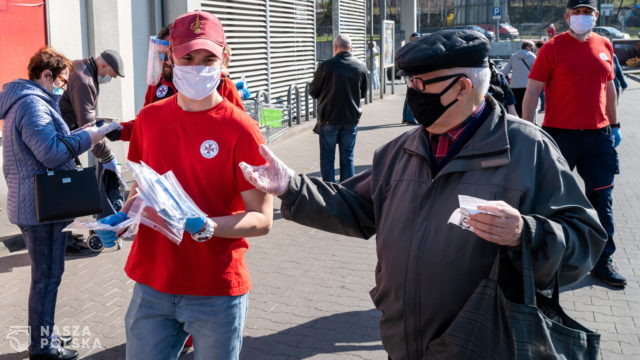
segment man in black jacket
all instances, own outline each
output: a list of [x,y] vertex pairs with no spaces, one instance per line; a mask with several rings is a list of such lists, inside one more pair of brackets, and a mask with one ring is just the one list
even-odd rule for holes
[[318,114],[320,149],[320,162],[323,181],[335,182],[335,173],[334,166],[336,145],[339,144],[340,158],[340,182],[344,181],[354,175],[353,154],[357,131],[357,125],[361,114],[360,99],[365,97],[367,89],[367,72],[366,65],[352,55],[351,41],[348,35],[338,35],[334,40],[333,45],[334,57],[321,63],[315,73],[314,78],[310,85],[310,95],[318,100],[319,109]]

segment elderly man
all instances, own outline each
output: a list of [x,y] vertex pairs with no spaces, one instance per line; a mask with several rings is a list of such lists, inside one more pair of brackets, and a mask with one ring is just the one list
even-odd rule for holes
[[569,0],[564,17],[571,29],[554,37],[542,47],[530,73],[523,105],[523,119],[534,121],[538,96],[544,88],[546,99],[546,111],[542,127],[554,138],[571,169],[575,167],[585,183],[586,196],[597,211],[600,221],[608,235],[608,242],[591,274],[610,285],[622,288],[626,287],[626,278],[617,271],[613,264],[612,256],[616,249],[614,238],[614,221],[612,207],[612,197],[615,175],[619,173],[618,157],[615,148],[620,144],[622,137],[616,111],[616,92],[614,83],[613,48],[609,40],[591,31],[598,15],[596,0]]
[[353,157],[357,131],[357,125],[361,116],[360,99],[366,97],[367,85],[367,69],[365,64],[351,54],[352,47],[349,35],[338,35],[334,40],[333,47],[334,57],[320,64],[309,87],[309,92],[311,96],[318,99],[319,110],[318,115],[320,151],[320,163],[322,178],[326,181],[335,182],[335,171],[334,167],[336,146],[339,146],[340,162],[340,181],[344,181],[354,175],[354,168]]
[[[560,286],[575,282],[590,270],[604,245],[606,234],[599,224],[595,212],[580,190],[558,148],[547,134],[531,124],[506,114],[505,109],[486,94],[489,82],[488,58],[489,42],[481,33],[470,30],[450,30],[433,33],[400,49],[396,59],[400,69],[410,76],[409,104],[421,125],[384,145],[375,152],[371,168],[340,184],[327,183],[301,175],[297,176],[265,148],[261,148],[268,164],[257,167],[240,164],[246,178],[260,189],[281,196],[283,217],[322,230],[366,239],[376,234],[378,263],[375,273],[376,286],[371,292],[372,301],[382,313],[380,324],[383,344],[391,359],[424,359],[430,343],[442,335],[483,278],[487,278],[500,245],[505,251],[500,266],[505,277],[504,291],[515,297],[522,285],[520,255],[522,242],[526,241],[531,250],[536,284],[541,289],[549,287],[558,271]],[[449,216],[458,206],[458,195],[467,195],[491,201],[489,206],[478,207],[490,213],[470,215],[471,232],[448,223]]]
[[[89,57],[84,59],[73,61],[73,69],[69,76],[67,87],[59,102],[60,111],[63,118],[71,131],[87,124],[95,122],[96,118],[96,110],[100,88],[100,84],[104,84],[118,76],[124,77],[124,66],[119,53],[114,50],[105,50],[98,56],[94,58]],[[91,150],[94,156],[99,160],[101,168],[118,173],[117,160],[104,140],[95,145]],[[83,235],[72,235],[66,250],[67,255],[85,255],[92,252],[86,246],[82,245]],[[113,210],[105,202],[103,215],[110,215]]]

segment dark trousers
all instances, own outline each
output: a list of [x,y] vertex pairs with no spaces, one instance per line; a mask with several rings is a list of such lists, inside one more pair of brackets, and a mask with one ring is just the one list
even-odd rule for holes
[[511,88],[512,91],[514,95],[516,103],[514,104],[515,108],[518,115],[518,117],[522,117],[522,106],[524,97],[526,90],[526,88]]
[[64,269],[66,240],[69,233],[63,233],[62,229],[69,223],[63,222],[49,224],[37,225],[20,225],[31,262],[31,282],[28,307],[28,324],[30,328],[30,342],[29,353],[40,353],[47,352],[51,345],[56,303],[58,291]]
[[599,219],[608,236],[607,242],[600,257],[599,263],[603,264],[609,261],[616,249],[614,241],[614,221],[612,209],[612,195],[614,184],[614,176],[619,173],[619,165],[617,153],[613,146],[614,138],[609,127],[599,130],[568,130],[548,128],[543,128],[552,135],[572,170],[576,167],[579,174],[585,183],[585,194],[598,214]]
[[320,149],[320,164],[323,181],[330,182],[335,182],[335,158],[336,146],[339,146],[340,166],[340,182],[344,181],[354,175],[354,163],[353,158],[357,132],[357,124],[333,125],[327,124],[321,126],[319,135]]

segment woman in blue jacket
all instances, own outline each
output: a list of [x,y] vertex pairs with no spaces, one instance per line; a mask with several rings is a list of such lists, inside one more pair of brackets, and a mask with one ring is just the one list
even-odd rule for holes
[[62,348],[59,343],[71,340],[52,335],[57,294],[64,268],[66,234],[61,231],[71,220],[41,223],[36,219],[34,175],[45,173],[47,168],[65,170],[74,168],[73,155],[61,140],[66,139],[76,154],[81,154],[104,137],[103,130],[95,126],[90,126],[72,134],[60,115],[58,101],[66,84],[72,64],[65,56],[45,46],[31,57],[28,67],[29,80],[18,79],[4,85],[0,95],[0,119],[4,119],[3,132],[3,170],[8,189],[7,209],[9,220],[21,229],[31,260],[31,284],[28,309],[28,322],[30,327],[31,341],[29,349],[30,359],[77,359],[77,351]]

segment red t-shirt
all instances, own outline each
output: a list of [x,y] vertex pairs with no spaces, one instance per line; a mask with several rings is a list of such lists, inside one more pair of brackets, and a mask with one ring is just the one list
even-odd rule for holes
[[554,28],[549,27],[548,29],[547,27],[547,34],[549,38],[555,37],[556,33],[556,29]]
[[608,125],[609,121],[606,112],[606,94],[607,82],[613,80],[613,49],[609,40],[593,32],[587,41],[581,42],[566,32],[548,41],[540,50],[528,78],[545,83],[545,115],[543,126],[567,129],[598,129]]
[[148,86],[145,96],[144,106],[152,103],[169,97],[178,92],[172,82],[167,81],[162,77],[158,84]]
[[[197,112],[185,112],[177,104],[176,95],[144,107],[137,118],[130,144],[128,159],[139,164],[142,160],[160,174],[172,170],[183,188],[200,208],[210,217],[229,215],[246,211],[240,193],[253,188],[244,178],[238,165],[242,160],[252,165],[265,164],[257,149],[264,141],[256,122],[244,112],[226,100],[208,110]],[[245,238],[238,239],[214,238],[204,242],[195,242],[187,232],[179,245],[148,227],[141,224],[124,269],[130,278],[165,293],[188,295],[215,296],[233,296],[247,293],[250,288],[250,277],[243,257],[249,245]]]

